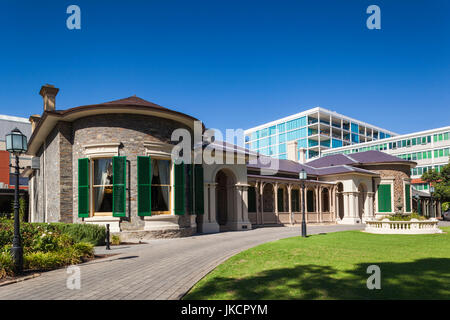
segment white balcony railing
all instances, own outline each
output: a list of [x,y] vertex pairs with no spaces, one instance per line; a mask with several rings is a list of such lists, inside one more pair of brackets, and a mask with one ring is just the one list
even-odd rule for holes
[[440,233],[444,232],[438,227],[438,220],[434,218],[427,220],[422,220],[412,219],[409,221],[391,221],[386,218],[382,220],[366,220],[366,226],[365,231],[369,233],[388,234],[425,234]]

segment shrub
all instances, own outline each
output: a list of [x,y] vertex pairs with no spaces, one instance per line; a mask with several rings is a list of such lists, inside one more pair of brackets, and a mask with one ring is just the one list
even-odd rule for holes
[[12,257],[9,252],[3,251],[4,252],[0,252],[0,279],[4,277],[13,275],[14,266]]
[[44,233],[38,238],[36,239],[36,243],[34,244],[33,249],[35,251],[40,251],[44,252],[55,251],[60,247],[58,244],[58,236],[55,235],[51,232],[47,233],[49,234]]
[[31,270],[49,270],[78,263],[83,262],[84,259],[93,257],[94,250],[92,244],[80,242],[73,245],[73,246],[62,249],[56,251],[44,252],[40,251],[38,252],[31,252],[24,255],[24,268]]
[[[52,234],[56,237],[60,238],[63,234],[69,236],[73,243],[82,242],[88,242],[95,246],[101,245],[105,245],[106,229],[104,226],[85,224],[46,223],[21,223],[21,232],[24,249],[28,248],[35,251],[37,250],[35,247],[38,241],[43,242],[44,240],[40,240],[41,234]],[[12,243],[14,232],[13,220],[1,219],[0,217],[0,248],[8,244]],[[60,246],[66,246],[71,244],[68,238],[64,238],[58,239]],[[50,245],[47,243],[49,245],[47,250],[51,250]],[[49,242],[52,239],[44,239]]]
[[63,255],[58,252],[33,252],[24,255],[24,268],[32,270],[48,270],[60,267],[60,266],[64,265]]
[[78,242],[80,243],[76,243],[73,247],[81,256],[85,258],[94,256],[94,249],[92,244],[83,242]]
[[385,217],[387,218],[391,221],[409,221],[412,219],[423,220],[427,219],[416,212],[412,212],[411,214],[395,214]]
[[114,245],[120,245],[121,241],[120,236],[118,235],[111,235],[111,244]]
[[[68,265],[79,263],[94,256],[94,245],[104,244],[106,231],[104,227],[95,225],[54,223],[21,223],[21,229],[22,243],[24,250],[24,268],[31,270],[49,270]],[[14,227],[13,220],[9,220],[4,218],[0,218],[0,279],[9,275],[14,275],[14,266],[10,251],[14,233]]]
[[90,243],[95,246],[105,245],[106,232],[106,228],[103,226],[88,224],[61,224],[59,227],[62,233],[67,234],[73,238],[75,242],[86,242]]

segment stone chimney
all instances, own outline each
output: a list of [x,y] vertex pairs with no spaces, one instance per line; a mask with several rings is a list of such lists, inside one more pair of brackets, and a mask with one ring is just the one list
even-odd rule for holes
[[292,141],[288,141],[287,144],[287,159],[290,160],[298,162],[298,149],[297,145],[298,145],[296,140]]
[[38,124],[41,118],[41,116],[36,114],[37,115],[33,115],[29,117],[29,120],[31,124],[31,132],[33,132]]
[[54,111],[55,109],[55,102],[56,96],[59,90],[59,89],[54,87],[53,85],[47,84],[43,86],[42,86],[40,91],[39,94],[43,97],[44,105],[44,111]]
[[299,157],[298,161],[302,164],[306,163],[306,150],[307,152],[306,148],[303,148],[303,147],[299,149]]

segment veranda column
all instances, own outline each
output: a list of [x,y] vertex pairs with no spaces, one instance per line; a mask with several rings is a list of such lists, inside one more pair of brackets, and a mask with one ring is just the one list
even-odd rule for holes
[[201,228],[203,233],[210,233],[219,232],[220,228],[216,220],[216,187],[217,183],[205,183],[205,189],[206,193],[204,198],[204,207],[207,213],[203,219],[202,226]]
[[260,224],[263,225],[264,223],[264,218],[263,220],[264,212],[264,199],[263,195],[265,184],[263,181],[260,186],[261,202],[261,207]]
[[279,222],[278,215],[279,217],[278,206],[278,183],[276,183],[273,185],[274,193],[274,210],[277,222],[277,223]]
[[356,217],[358,213],[357,212],[357,200],[353,192],[349,192],[349,202],[351,209],[351,218],[355,218]]
[[248,185],[238,184],[235,187],[236,191],[235,192],[236,210],[235,217],[236,221],[233,221],[232,228],[236,230],[247,230],[251,229],[251,224],[248,219],[248,212],[247,189]]
[[244,185],[242,189],[243,205],[242,216],[242,220],[245,221],[250,222],[248,216],[248,191],[249,185],[245,186]]
[[318,218],[318,222],[321,223],[322,221],[322,201],[321,196],[322,198],[322,192],[323,188],[320,186],[318,186]]
[[256,223],[258,226],[259,222],[259,218],[260,212],[259,214],[260,208],[260,190],[259,192],[260,185],[260,181],[255,181],[255,199],[256,205],[255,203],[256,209]]
[[333,221],[333,200],[332,202],[333,198],[333,189],[332,187],[328,189],[329,203],[329,212],[330,220]]
[[307,206],[307,191],[309,186],[305,184],[304,190],[300,190],[300,193],[302,193],[303,199],[305,202],[305,222],[308,223],[308,211],[309,213]]
[[354,209],[355,207],[354,214],[353,218],[357,219],[359,218],[360,206],[360,192],[354,192],[352,193],[354,204]]
[[341,209],[340,207],[339,200],[339,192],[336,186],[335,191],[335,195],[334,204],[335,202],[334,208],[335,213],[334,218],[335,216],[335,221],[339,220],[338,219],[339,213]]
[[244,200],[243,198],[242,185],[236,184],[234,187],[235,191],[234,191],[236,206],[236,212],[235,214],[236,222],[239,222],[238,223],[243,221],[242,213],[243,209]]
[[347,192],[341,192],[343,193],[344,205],[344,219],[348,218],[347,219],[347,220],[353,216],[353,210],[351,205],[349,193]]
[[287,186],[288,194],[288,208],[289,214],[290,224],[293,225],[294,219],[293,221],[292,212],[292,208],[291,197],[291,193],[292,185],[288,184]]
[[320,206],[321,200],[320,202],[319,186],[317,186],[315,187],[316,199],[316,205],[315,207],[317,214],[316,222],[319,222],[320,220],[319,215],[320,217]]
[[374,210],[373,206],[374,200],[374,192],[368,192],[367,195],[368,206],[367,210],[368,212],[366,214],[369,219],[374,217]]

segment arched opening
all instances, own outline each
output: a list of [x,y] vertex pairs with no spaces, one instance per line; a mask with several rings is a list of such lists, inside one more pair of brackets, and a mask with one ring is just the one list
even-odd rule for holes
[[316,203],[315,194],[314,190],[310,189],[308,189],[306,193],[307,195],[307,201],[306,206],[307,212],[315,212],[316,206],[315,201]]
[[367,197],[367,190],[366,186],[362,183],[358,186],[358,212],[359,218],[361,218],[362,219],[365,214],[365,208]]
[[330,198],[329,197],[329,192],[328,188],[324,188],[322,191],[321,200],[322,198],[322,212],[328,212],[330,211],[329,202]]
[[286,207],[286,203],[285,199],[287,196],[287,190],[285,186],[281,184],[278,186],[277,197],[277,206],[278,212],[287,212],[288,210]]
[[300,189],[297,187],[293,187],[291,191],[291,211],[294,212],[301,212],[300,199]]
[[252,212],[252,213],[256,212],[256,205],[257,207],[256,200],[256,187],[252,185],[248,187],[248,212]]
[[236,199],[235,192],[235,188],[236,180],[234,176],[230,171],[222,169],[216,175],[215,182],[217,183],[216,190],[216,220],[221,228],[231,221],[234,213],[235,203]]
[[342,183],[338,183],[337,186],[337,200],[336,202],[338,206],[338,215],[341,220],[344,218],[344,208],[343,189],[343,185]]
[[263,212],[274,212],[274,189],[272,184],[268,183],[264,185],[263,192]]

